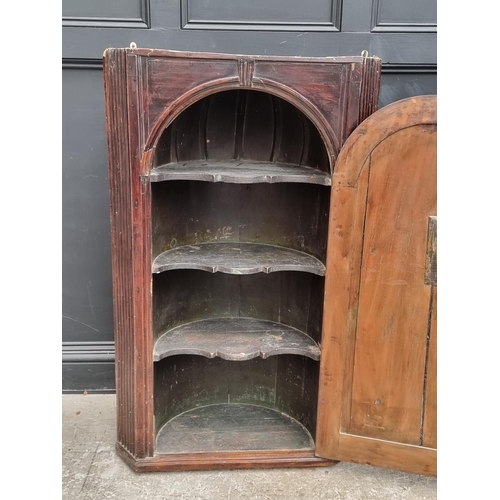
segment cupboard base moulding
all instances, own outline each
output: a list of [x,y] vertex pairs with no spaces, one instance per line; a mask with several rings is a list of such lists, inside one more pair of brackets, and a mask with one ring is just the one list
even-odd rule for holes
[[120,443],[116,443],[116,449],[121,458],[136,472],[163,472],[209,470],[238,469],[294,468],[301,467],[314,467],[335,465],[339,462],[316,457],[313,452],[291,452],[283,451],[271,452],[239,453],[235,452],[210,454],[203,453],[169,456],[161,455],[145,458],[134,458]]

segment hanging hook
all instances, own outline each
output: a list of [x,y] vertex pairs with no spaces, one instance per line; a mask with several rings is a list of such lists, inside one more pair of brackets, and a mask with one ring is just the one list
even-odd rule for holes
[[137,44],[135,42],[131,42],[130,45],[130,49],[135,49],[137,48]]
[[367,58],[369,54],[367,50],[363,50],[361,53],[361,56],[366,58],[366,56]]

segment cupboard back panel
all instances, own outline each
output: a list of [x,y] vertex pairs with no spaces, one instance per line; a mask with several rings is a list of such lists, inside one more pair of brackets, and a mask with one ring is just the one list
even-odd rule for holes
[[325,263],[330,191],[329,187],[307,184],[287,183],[265,184],[236,184],[193,181],[167,181],[152,184],[152,214],[153,258],[164,251],[180,246],[208,242],[250,242],[277,245],[309,253]]
[[220,403],[243,403],[259,405],[279,410],[301,422],[314,437],[316,417],[318,377],[318,362],[301,356],[289,355],[273,356],[265,360],[257,358],[243,362],[224,360],[220,358],[209,359],[202,356],[179,355],[166,358],[155,364],[155,426],[157,431],[169,420],[180,413],[199,406]]
[[324,292],[324,279],[320,276],[299,272],[281,272],[240,276],[221,273],[214,274],[196,270],[175,270],[153,275],[153,319],[155,339],[165,331],[181,324],[197,320],[218,317],[249,317],[279,322],[296,328],[312,337],[317,343],[320,339],[323,303],[321,299]]

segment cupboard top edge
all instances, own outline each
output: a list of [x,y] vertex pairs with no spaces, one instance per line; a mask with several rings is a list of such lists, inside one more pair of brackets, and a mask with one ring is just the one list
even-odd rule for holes
[[239,60],[281,62],[323,63],[337,63],[341,64],[362,63],[364,59],[370,59],[381,62],[381,59],[375,55],[366,57],[362,56],[332,56],[316,57],[294,56],[257,55],[239,54],[216,53],[208,52],[180,51],[159,49],[139,48],[107,48],[103,54],[103,59],[112,52],[124,52],[128,54],[154,58],[175,58],[198,59],[227,60]]

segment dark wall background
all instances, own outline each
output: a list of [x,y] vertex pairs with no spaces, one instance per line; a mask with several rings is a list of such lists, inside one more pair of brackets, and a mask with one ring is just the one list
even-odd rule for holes
[[63,0],[63,69],[62,73],[63,93],[63,196],[62,203],[63,225],[63,280],[62,359],[63,391],[68,392],[95,391],[114,392],[114,359],[107,157],[101,59],[106,47],[125,47],[134,42],[140,47],[235,53],[314,56],[359,55],[363,49],[381,58],[383,63],[380,107],[409,96],[436,93],[436,0],[251,0],[92,0]]

